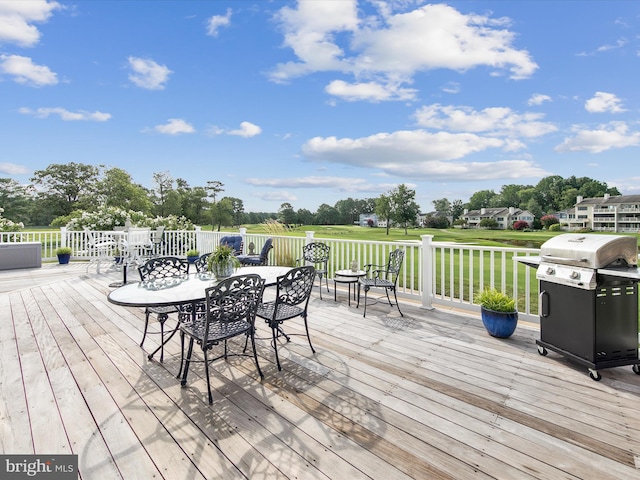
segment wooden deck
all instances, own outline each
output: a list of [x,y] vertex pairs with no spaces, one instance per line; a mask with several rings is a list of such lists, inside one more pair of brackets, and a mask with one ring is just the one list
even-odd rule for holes
[[[501,340],[487,336],[478,317],[438,310],[428,311],[403,303],[404,319],[384,304],[368,309],[367,319],[353,304],[348,308],[344,291],[335,304],[332,293],[320,300],[315,287],[310,312],[312,337],[317,353],[312,355],[304,337],[296,337],[282,348],[283,371],[278,373],[268,341],[258,342],[265,379],[260,383],[252,359],[237,357],[212,364],[213,405],[208,405],[202,365],[194,365],[186,389],[177,380],[179,341],[169,343],[164,364],[148,360],[140,346],[143,311],[109,304],[105,298],[115,274],[84,274],[84,268],[70,267],[65,277],[51,267],[28,275],[17,271],[15,289],[0,293],[0,439],[2,453],[78,454],[82,479],[340,479],[580,479],[640,479],[640,377],[627,367],[602,370],[602,382],[593,382],[583,367],[577,366],[552,353],[542,358],[533,343],[539,332],[521,325],[511,339]],[[287,327],[288,331],[302,330],[297,322]],[[269,335],[264,325],[259,324],[260,336]],[[1,285],[13,274],[2,272]],[[151,349],[156,339],[152,337],[144,347]]]

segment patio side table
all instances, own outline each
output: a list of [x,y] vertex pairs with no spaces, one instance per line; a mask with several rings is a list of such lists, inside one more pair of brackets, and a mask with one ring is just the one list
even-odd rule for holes
[[336,284],[348,284],[348,304],[350,307],[351,295],[351,286],[354,285],[353,296],[355,301],[356,289],[355,284],[357,284],[359,279],[365,276],[366,272],[362,270],[353,271],[349,269],[339,270],[335,271],[333,280],[334,282],[334,301],[337,301],[337,293]]

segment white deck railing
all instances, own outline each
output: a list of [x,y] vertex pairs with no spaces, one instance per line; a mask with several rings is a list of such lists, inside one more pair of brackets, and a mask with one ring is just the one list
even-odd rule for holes
[[[307,232],[306,237],[297,237],[247,233],[243,229],[239,232],[209,232],[198,228],[194,231],[164,231],[164,237],[157,253],[162,255],[185,256],[187,250],[197,248],[201,254],[213,251],[223,235],[243,235],[243,251],[248,254],[251,242],[254,247],[253,253],[259,254],[267,238],[273,238],[274,248],[268,257],[271,264],[295,264],[306,242],[320,241],[331,246],[328,277],[332,278],[336,270],[348,268],[354,258],[360,267],[369,264],[385,265],[391,251],[398,248],[404,249],[405,257],[398,284],[398,297],[419,302],[423,308],[431,308],[435,305],[479,312],[480,306],[474,303],[474,295],[486,287],[496,288],[516,297],[520,317],[529,321],[538,321],[537,309],[538,283],[535,278],[535,270],[512,259],[516,256],[538,255],[539,250],[530,248],[490,247],[444,242],[433,242],[433,235],[423,235],[421,241],[395,241],[391,242],[331,239],[314,239],[314,232]],[[88,247],[86,233],[79,231],[68,231],[64,228],[59,231],[0,233],[0,242],[41,242],[43,246],[42,257],[44,261],[56,259],[55,251],[58,246],[69,246],[73,249],[72,260],[91,260],[92,250]],[[117,239],[123,232],[93,232],[97,236],[111,236]]]

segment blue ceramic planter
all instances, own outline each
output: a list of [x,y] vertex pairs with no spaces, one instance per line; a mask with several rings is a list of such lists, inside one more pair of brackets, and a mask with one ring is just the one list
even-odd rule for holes
[[517,311],[508,313],[494,311],[481,307],[481,317],[484,325],[488,333],[492,336],[500,338],[506,338],[512,335],[517,325],[518,317]]
[[71,254],[57,254],[59,264],[68,264],[70,260]]

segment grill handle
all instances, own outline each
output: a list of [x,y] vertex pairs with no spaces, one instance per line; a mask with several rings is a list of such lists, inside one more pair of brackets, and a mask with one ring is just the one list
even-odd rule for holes
[[539,293],[539,316],[542,317],[548,317],[549,315],[549,294],[545,291],[547,290],[544,290]]
[[590,259],[584,258],[579,258],[581,259],[576,258],[566,257],[560,257],[548,255],[542,255],[543,260],[553,261],[561,263],[577,262],[584,263],[588,263]]

